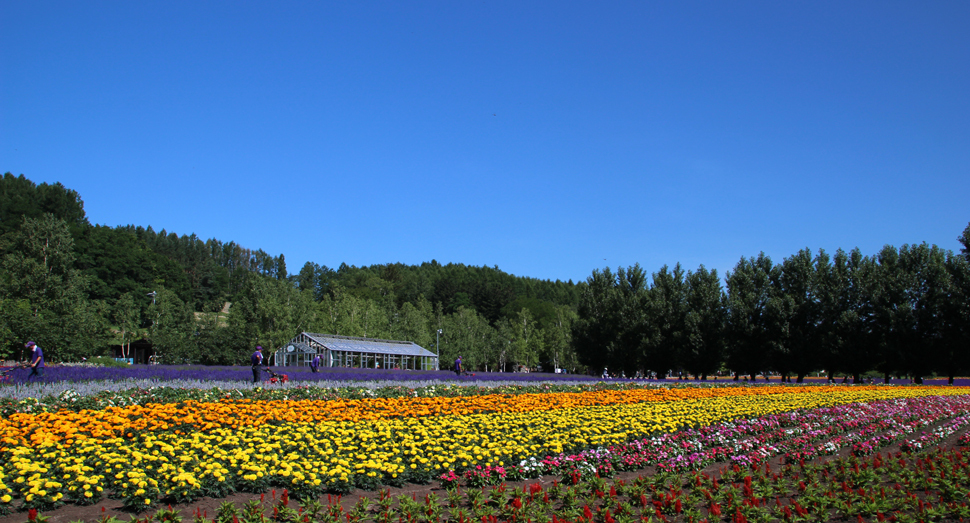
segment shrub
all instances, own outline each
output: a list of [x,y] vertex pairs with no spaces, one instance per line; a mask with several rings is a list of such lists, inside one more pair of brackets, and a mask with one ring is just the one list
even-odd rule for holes
[[98,366],[126,368],[130,366],[126,362],[118,361],[108,357],[100,356],[98,357],[94,357],[88,360],[87,359],[87,363]]

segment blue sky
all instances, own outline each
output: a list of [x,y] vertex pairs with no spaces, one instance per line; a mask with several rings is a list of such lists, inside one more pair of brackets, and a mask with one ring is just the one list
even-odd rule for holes
[[652,272],[667,264],[730,270],[740,258],[764,252],[778,262],[802,248],[875,252],[884,245],[926,242],[957,250],[957,237],[970,221],[970,3],[966,2],[323,2],[36,2],[1,0],[0,22],[0,172],[21,173],[36,182],[59,182],[80,192],[91,223],[146,225],[284,254],[291,273],[308,260],[329,266],[436,261],[494,266],[523,277],[582,281],[595,269],[640,264]]

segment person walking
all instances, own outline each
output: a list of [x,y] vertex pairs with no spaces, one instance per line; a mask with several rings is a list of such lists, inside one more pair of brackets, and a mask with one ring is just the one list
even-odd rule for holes
[[463,370],[462,367],[462,359],[460,355],[459,355],[454,364],[454,370],[457,376],[460,376]]
[[318,372],[321,359],[320,355],[318,353],[313,359],[310,364],[310,366],[311,372],[316,373]]
[[251,360],[253,376],[253,383],[257,383],[260,382],[260,367],[263,361],[262,348],[261,346],[257,346],[255,352],[251,356]]
[[30,363],[31,371],[27,378],[28,382],[35,377],[42,378],[45,365],[42,349],[32,341],[26,343],[26,348],[31,350]]

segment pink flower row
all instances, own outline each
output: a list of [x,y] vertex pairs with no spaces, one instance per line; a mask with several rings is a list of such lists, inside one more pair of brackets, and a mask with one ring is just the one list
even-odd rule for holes
[[[697,470],[715,462],[730,461],[743,465],[758,463],[780,454],[790,461],[808,460],[836,453],[850,444],[855,449],[874,449],[888,445],[922,428],[956,417],[947,427],[946,436],[940,430],[916,439],[912,445],[929,445],[946,437],[970,422],[970,396],[934,396],[919,398],[897,399],[799,411],[757,418],[743,419],[632,441],[625,444],[527,460],[517,465],[501,469],[489,467],[468,471],[462,479],[464,483],[477,486],[499,482],[507,478],[522,479],[552,474],[576,479],[595,474],[608,477],[618,470],[636,470],[651,466],[670,471]],[[458,484],[458,477],[451,471],[441,476],[449,484]]]

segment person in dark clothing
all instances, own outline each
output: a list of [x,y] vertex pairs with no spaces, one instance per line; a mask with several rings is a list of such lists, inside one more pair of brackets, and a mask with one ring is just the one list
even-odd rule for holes
[[310,364],[311,373],[312,372],[314,373],[318,372],[321,359],[320,355],[318,353],[313,359]]
[[35,377],[38,378],[42,378],[45,365],[43,353],[40,347],[30,340],[26,345],[26,348],[31,350],[30,363],[31,371],[27,378],[28,381]]
[[462,365],[462,359],[460,355],[459,355],[454,364],[454,370],[456,373],[456,375],[460,376],[463,370]]
[[263,361],[262,348],[261,346],[257,346],[255,352],[251,356],[251,360],[253,376],[253,383],[257,383],[260,382],[260,367]]

